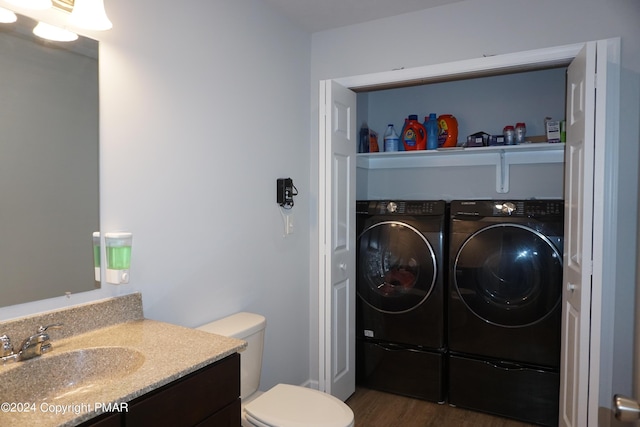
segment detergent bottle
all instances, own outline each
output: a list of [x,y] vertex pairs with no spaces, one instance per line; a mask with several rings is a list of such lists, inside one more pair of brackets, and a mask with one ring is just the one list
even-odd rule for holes
[[408,117],[404,119],[404,123],[402,128],[399,134],[399,139],[400,143],[399,144],[398,151],[405,151],[405,148],[403,142],[403,136],[409,119]]
[[458,127],[457,119],[453,115],[449,114],[439,115],[438,120],[439,129],[438,146],[441,147],[457,147]]
[[438,122],[436,118],[436,113],[430,113],[429,118],[425,117],[425,125],[427,136],[427,150],[434,150],[438,148],[438,137],[439,129]]
[[389,124],[385,132],[384,137],[384,152],[393,152],[399,150],[399,141],[400,139],[395,130],[393,124]]
[[367,153],[370,151],[369,130],[368,126],[366,122],[363,122],[363,123],[360,129],[360,136],[358,148],[358,153]]
[[405,150],[425,150],[426,148],[427,136],[426,131],[423,125],[419,123],[417,115],[410,115],[404,127],[402,135],[402,140]]

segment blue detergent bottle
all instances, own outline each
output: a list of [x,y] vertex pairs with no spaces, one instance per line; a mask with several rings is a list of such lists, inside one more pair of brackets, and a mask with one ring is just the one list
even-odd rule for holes
[[407,124],[409,120],[410,119],[406,118],[405,117],[403,126],[399,135],[400,140],[399,142],[398,151],[405,151],[405,148],[403,142],[403,138]]
[[438,137],[439,131],[438,124],[436,116],[436,113],[430,113],[429,118],[426,120],[424,125],[426,129],[427,135],[427,150],[434,150],[438,148]]

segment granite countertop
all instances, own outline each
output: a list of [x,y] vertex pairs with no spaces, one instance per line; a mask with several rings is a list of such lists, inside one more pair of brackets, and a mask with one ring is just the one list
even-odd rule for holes
[[[53,350],[33,359],[0,366],[0,425],[13,426],[33,425],[44,426],[73,426],[105,412],[104,405],[125,403],[243,349],[246,345],[245,341],[143,318],[139,318],[102,327],[98,324],[95,329],[56,340],[56,331],[50,331]],[[88,381],[75,381],[73,370],[78,362],[84,369],[86,357],[86,372],[91,372]],[[97,348],[108,356],[97,365],[87,354]],[[47,383],[61,388],[54,393],[55,398],[46,398],[40,390],[47,387]],[[38,362],[52,362],[45,374],[38,367]],[[2,378],[15,378],[16,384]],[[15,369],[19,375],[9,375]],[[80,375],[83,380],[88,375]]]

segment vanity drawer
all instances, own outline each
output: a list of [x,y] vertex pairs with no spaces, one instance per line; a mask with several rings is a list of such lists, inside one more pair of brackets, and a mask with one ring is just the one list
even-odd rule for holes
[[241,400],[237,399],[235,402],[227,406],[197,425],[196,427],[235,427],[240,426],[241,423],[239,414],[241,414]]
[[125,426],[168,425],[175,427],[189,427],[197,425],[221,410],[227,414],[225,418],[230,419],[229,426],[240,426],[240,408],[239,404],[240,388],[240,355],[236,353],[217,362],[136,399],[129,404],[129,412],[125,414]]
[[79,427],[121,427],[122,423],[123,415],[119,413],[111,413],[107,414],[103,414],[79,425]]

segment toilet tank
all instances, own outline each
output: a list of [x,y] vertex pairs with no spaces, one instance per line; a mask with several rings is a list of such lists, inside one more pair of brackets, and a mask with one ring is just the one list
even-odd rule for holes
[[245,340],[248,344],[244,350],[241,350],[241,399],[243,400],[254,393],[258,390],[261,372],[263,348],[264,344],[264,334],[266,326],[266,320],[264,316],[257,314],[245,312],[241,312],[198,327],[197,329],[224,336]]

